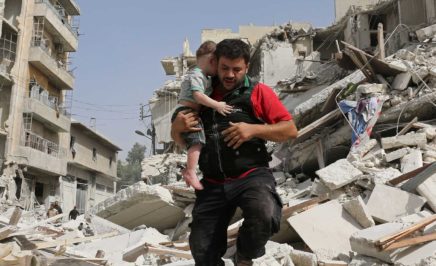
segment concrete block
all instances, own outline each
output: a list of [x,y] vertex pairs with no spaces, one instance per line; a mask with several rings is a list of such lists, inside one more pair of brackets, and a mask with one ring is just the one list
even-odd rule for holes
[[302,251],[298,250],[292,250],[291,254],[291,258],[294,264],[298,266],[318,266],[318,260],[316,255],[312,253]]
[[425,181],[436,172],[436,163],[434,163],[428,167],[423,171],[414,177],[410,179],[405,183],[401,186],[401,189],[408,192],[412,193],[416,193],[416,188]]
[[380,93],[386,91],[387,87],[386,85],[382,84],[362,84],[364,85],[359,85],[357,88],[357,93],[364,94]]
[[340,203],[336,200],[331,201],[308,210],[292,217],[287,220],[303,240],[310,248],[314,252],[318,259],[333,259],[339,255],[344,253],[347,254],[352,250],[348,240],[351,235],[362,228],[344,209]]
[[348,213],[364,228],[366,228],[371,227],[375,225],[375,223],[368,211],[365,204],[360,196],[358,196],[358,197],[349,201],[344,203],[343,206]]
[[120,191],[112,197],[96,205],[92,210],[93,213],[114,223],[125,227],[129,229],[132,229],[140,225],[144,225],[155,228],[159,230],[163,230],[175,227],[180,220],[185,217],[183,210],[175,205],[170,191],[158,185],[149,186],[142,182],[139,182]]
[[426,40],[426,39],[430,39],[435,37],[436,31],[436,24],[417,30],[416,33],[417,37],[420,42],[422,42]]
[[330,165],[320,170],[316,171],[316,173],[327,187],[332,190],[340,188],[356,180],[359,176],[363,174],[361,171],[356,168],[350,163],[345,159],[341,159]]
[[402,60],[394,60],[396,61],[392,61],[388,63],[391,68],[398,70],[398,71],[407,72],[408,68],[407,67],[403,62]]
[[406,148],[402,148],[400,149],[399,149],[389,153],[386,153],[385,157],[386,161],[387,162],[391,162],[395,160],[399,159],[408,154],[409,150]]
[[409,72],[405,72],[399,74],[395,77],[392,85],[392,89],[399,90],[403,91],[404,90],[407,88],[412,78],[412,74]]
[[412,171],[423,166],[423,161],[422,154],[420,150],[414,149],[416,150],[413,150],[408,154],[404,156],[401,160],[401,172],[403,173],[407,173]]
[[383,169],[384,168],[379,168],[375,169],[378,171],[371,172],[369,175],[371,178],[374,184],[384,184],[389,181],[403,174],[397,169],[391,167]]
[[394,220],[397,218],[415,213],[419,211],[426,202],[425,198],[416,195],[396,188],[380,184],[377,184],[374,189],[368,201],[367,206],[369,212],[375,221],[382,222],[389,222]]
[[425,133],[410,133],[410,134],[399,136],[384,138],[383,137],[381,141],[383,149],[389,149],[401,147],[412,146],[424,147],[427,143],[427,138]]
[[367,256],[361,255],[360,254],[355,256],[354,256],[352,260],[349,264],[349,266],[389,266],[389,264],[385,263],[382,261],[378,259]]
[[427,139],[432,140],[436,137],[436,128],[434,127],[430,127],[428,128],[424,128],[423,130],[427,137]]
[[436,173],[435,173],[422,183],[416,189],[419,194],[427,199],[428,203],[433,211],[436,212]]

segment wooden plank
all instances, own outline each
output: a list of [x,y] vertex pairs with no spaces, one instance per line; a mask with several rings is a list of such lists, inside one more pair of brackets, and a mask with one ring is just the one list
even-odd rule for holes
[[365,76],[368,80],[369,81],[370,81],[374,80],[370,73],[365,69],[363,64],[356,56],[353,51],[346,49],[345,48],[344,52],[353,62],[356,66],[358,70],[359,68],[361,71]]
[[337,87],[333,89],[331,93],[326,100],[320,111],[324,115],[332,111],[337,108],[336,99],[337,96],[342,89],[342,88]]
[[430,128],[434,127],[432,125],[420,122],[417,122],[413,124],[412,127],[418,129]]
[[151,246],[147,244],[143,244],[141,245],[135,246],[134,248],[130,249],[123,254],[123,260],[127,262],[135,262],[137,258],[141,255],[148,253],[152,253],[158,255],[173,256],[186,259],[191,259],[193,258],[191,253],[190,252],[174,249],[167,248],[163,247],[157,247]]
[[43,242],[34,242],[35,246],[36,244],[36,249],[43,249],[48,248],[55,247],[59,245],[69,245],[93,240],[98,239],[102,239],[118,235],[120,233],[116,231],[100,235],[93,236],[81,238],[65,239],[51,241]]
[[339,109],[330,112],[319,119],[308,125],[302,129],[298,131],[298,135],[296,139],[292,142],[292,144],[296,144],[301,142],[309,138],[317,129],[321,127],[324,128],[326,124],[330,122],[335,120],[341,116],[341,113]]
[[400,136],[405,134],[414,126],[412,125],[418,121],[418,117],[416,117],[406,125],[397,135],[398,136]]
[[436,214],[433,215],[426,218],[425,218],[419,222],[413,224],[406,228],[396,233],[383,237],[376,241],[377,245],[382,247],[383,248],[387,246],[388,246],[394,242],[407,236],[419,230],[436,221]]
[[377,37],[378,41],[378,58],[381,60],[385,60],[385,45],[383,24],[379,22],[378,27]]
[[395,186],[409,179],[414,177],[422,172],[430,166],[432,164],[427,164],[423,166],[410,172],[403,174],[387,182],[388,185]]
[[10,234],[14,232],[15,228],[14,226],[5,226],[7,227],[0,228],[0,240],[2,240],[9,237]]
[[402,240],[394,243],[384,248],[383,251],[388,251],[404,247],[407,247],[424,243],[436,240],[436,232],[434,232],[429,234],[412,238]]
[[294,206],[284,208],[282,212],[282,215],[284,219],[289,218],[292,214],[293,213],[304,209],[311,206],[328,200],[329,198],[329,194],[324,194],[320,196],[303,202],[298,204]]
[[9,221],[9,225],[11,225],[16,226],[18,223],[21,217],[22,213],[22,212],[21,208],[17,207],[15,207],[14,211]]

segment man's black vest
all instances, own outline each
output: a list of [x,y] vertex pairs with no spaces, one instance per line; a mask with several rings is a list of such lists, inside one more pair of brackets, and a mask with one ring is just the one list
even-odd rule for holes
[[235,178],[251,169],[259,167],[268,167],[268,162],[272,159],[267,152],[264,139],[254,138],[245,142],[236,150],[227,146],[221,133],[224,130],[229,127],[229,122],[243,122],[251,124],[265,124],[255,116],[251,98],[252,92],[256,84],[246,78],[244,84],[239,88],[228,93],[223,99],[227,104],[233,106],[233,113],[223,116],[211,108],[206,108],[200,113],[204,127],[206,138],[206,142],[201,151],[199,165],[204,177],[211,179]]

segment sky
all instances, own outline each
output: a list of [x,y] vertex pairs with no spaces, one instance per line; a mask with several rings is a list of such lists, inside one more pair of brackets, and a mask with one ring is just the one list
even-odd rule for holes
[[148,123],[139,121],[139,105],[148,103],[154,90],[160,88],[172,76],[166,76],[159,60],[167,56],[178,56],[182,51],[184,38],[188,38],[193,53],[200,44],[201,30],[209,28],[230,28],[237,32],[239,25],[253,24],[259,26],[281,25],[290,22],[310,22],[315,26],[322,27],[330,25],[334,20],[334,0],[242,0],[238,1],[222,0],[218,2],[193,0],[159,0],[155,1],[139,0],[76,0],[81,9],[80,24],[79,51],[72,55],[74,73],[76,77],[75,86],[72,97],[72,108],[73,118],[89,126],[92,117],[96,119],[96,129],[124,150],[119,153],[119,159],[124,160],[128,152],[136,142],[150,146],[149,140],[142,136],[135,134],[135,130],[145,131]]

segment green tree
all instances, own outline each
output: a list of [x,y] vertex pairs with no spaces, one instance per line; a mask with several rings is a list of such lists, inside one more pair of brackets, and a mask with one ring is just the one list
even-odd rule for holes
[[120,188],[126,186],[131,185],[141,180],[141,173],[142,169],[141,166],[141,162],[145,159],[146,146],[138,143],[135,143],[131,149],[128,153],[126,160],[126,162],[118,161],[117,174],[120,179],[121,179],[118,186]]

